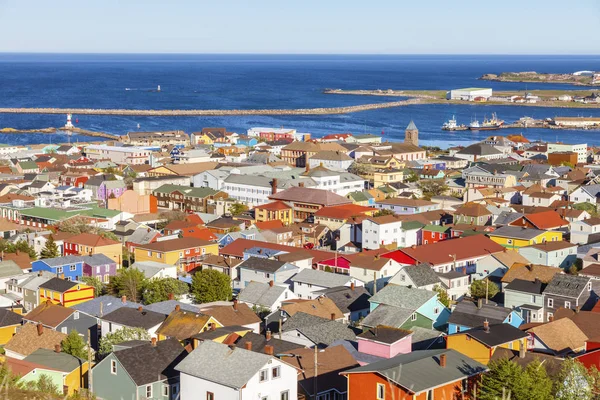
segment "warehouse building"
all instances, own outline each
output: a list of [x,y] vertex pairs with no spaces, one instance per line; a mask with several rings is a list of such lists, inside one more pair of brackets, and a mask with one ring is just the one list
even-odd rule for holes
[[477,101],[485,101],[492,96],[492,88],[463,88],[461,89],[455,89],[447,92],[447,99],[450,100]]

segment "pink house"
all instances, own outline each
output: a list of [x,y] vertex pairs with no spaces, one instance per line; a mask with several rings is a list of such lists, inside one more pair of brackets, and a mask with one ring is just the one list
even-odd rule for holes
[[370,329],[357,336],[358,348],[359,352],[388,359],[394,357],[399,354],[406,354],[411,352],[412,348],[412,331],[380,325],[375,328]]

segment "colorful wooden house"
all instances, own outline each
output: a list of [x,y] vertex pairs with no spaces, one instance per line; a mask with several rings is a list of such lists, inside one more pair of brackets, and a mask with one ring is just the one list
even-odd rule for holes
[[22,322],[22,316],[6,308],[0,308],[0,345],[3,346],[10,340],[17,331],[17,328],[21,326]]
[[191,237],[185,237],[183,238],[175,239],[140,245],[136,246],[134,253],[136,261],[155,261],[172,265],[177,265],[183,270],[189,271],[197,266],[201,266],[201,256],[208,254],[219,255],[219,247],[217,243]]
[[[43,366],[39,369],[45,369],[55,371],[60,371],[62,380],[58,387],[63,389],[63,394],[71,396],[83,388],[87,388],[87,379],[89,364],[87,361],[63,352],[62,353],[59,345],[54,351],[41,348],[26,357],[23,361]],[[37,376],[39,380],[39,376],[36,372]],[[40,371],[40,374],[44,372]]]
[[94,287],[85,284],[80,282],[75,282],[58,278],[52,278],[39,286],[40,304],[41,304],[49,300],[55,304],[60,304],[66,307],[70,307],[82,303],[95,297],[94,292]]
[[495,242],[507,248],[518,248],[551,241],[562,241],[563,237],[563,232],[557,231],[548,231],[531,228],[508,226],[504,226],[497,229],[492,232],[488,233],[489,238]]

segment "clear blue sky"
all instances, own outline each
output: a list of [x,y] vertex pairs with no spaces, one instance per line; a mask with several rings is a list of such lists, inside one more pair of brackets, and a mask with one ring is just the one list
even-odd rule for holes
[[493,2],[482,0],[374,0],[368,1],[340,0],[90,0],[0,0],[0,52],[42,52],[189,53],[385,53],[524,54],[600,54],[600,0],[497,0]]

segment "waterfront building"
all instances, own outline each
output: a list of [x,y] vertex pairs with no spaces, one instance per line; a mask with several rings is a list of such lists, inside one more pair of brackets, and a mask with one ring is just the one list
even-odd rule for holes
[[84,150],[86,156],[91,160],[109,160],[119,164],[128,164],[133,165],[148,164],[152,153],[152,151],[142,147],[132,147],[100,145],[87,145]]
[[188,135],[182,131],[160,131],[156,132],[129,132],[125,135],[121,137],[121,142],[135,146],[150,146],[154,147],[159,146],[170,146],[185,147],[190,144],[190,139]]
[[547,143],[547,152],[548,154],[552,153],[556,153],[571,152],[577,153],[577,163],[587,163],[587,143],[579,144],[552,143]]
[[490,88],[464,88],[460,89],[454,89],[448,92],[447,91],[447,99],[450,100],[477,101],[475,100],[480,97],[486,100],[490,98],[493,94],[492,89]]

